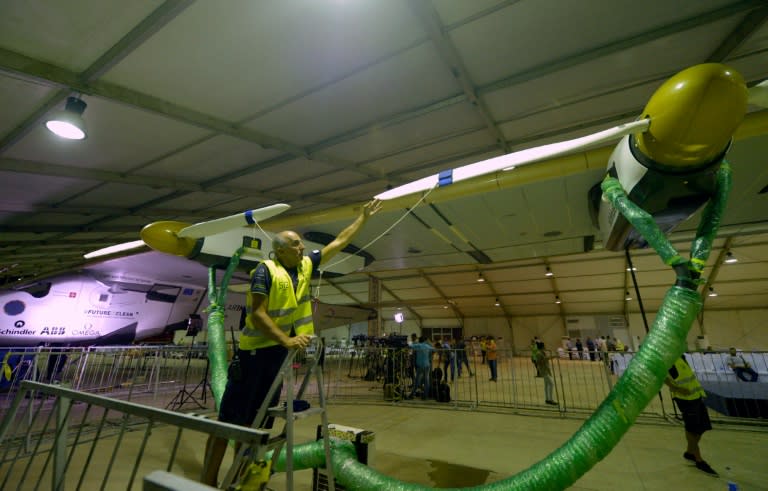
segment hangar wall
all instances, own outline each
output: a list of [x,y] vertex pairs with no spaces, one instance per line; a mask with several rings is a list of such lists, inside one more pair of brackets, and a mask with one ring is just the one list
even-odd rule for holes
[[[710,346],[716,350],[725,350],[731,346],[746,350],[768,351],[768,309],[756,309],[725,311],[705,310],[703,317],[704,333]],[[505,317],[485,318],[464,318],[464,330],[465,336],[491,335],[502,338],[519,350],[527,349],[531,339],[536,336],[543,340],[548,348],[560,346],[562,336],[566,334],[564,318],[557,316],[533,316],[531,317],[511,317],[509,323]],[[646,334],[641,313],[631,313],[628,317],[629,336],[633,338],[637,337],[641,342]],[[688,350],[697,350],[697,337],[702,335],[700,323],[694,322],[688,337]],[[453,319],[425,319],[422,324],[426,327],[456,327],[457,321]],[[655,319],[656,312],[649,312],[646,316],[650,327]],[[407,332],[419,332],[416,326],[409,327]],[[632,339],[621,340],[632,347]],[[510,333],[510,324],[514,332]]]
[[[464,319],[464,333],[466,337],[492,335],[503,340],[502,346],[526,351],[533,337],[538,336],[550,350],[562,345],[562,337],[574,326],[566,321],[572,317],[548,316],[514,317],[472,318]],[[716,350],[725,350],[731,346],[746,350],[768,351],[768,329],[767,325],[768,309],[760,309],[725,311],[705,311],[703,318],[704,332],[709,345]],[[621,340],[632,348],[633,340],[641,342],[645,335],[642,317],[639,313],[631,313],[628,317],[628,339]],[[384,333],[421,334],[420,325],[414,320],[408,319],[401,325],[389,320],[383,320],[382,325]],[[321,332],[328,342],[335,338],[349,340],[358,331],[352,326],[341,326]],[[606,327],[601,325],[600,318],[609,316],[593,316],[598,320],[592,324],[586,322],[590,316],[579,316],[584,337],[592,332],[598,335],[607,335]],[[423,319],[422,327],[460,327],[457,319]],[[688,336],[688,350],[698,349],[697,337],[702,335],[700,324],[695,322]],[[654,322],[656,312],[648,312],[647,319],[649,326]]]

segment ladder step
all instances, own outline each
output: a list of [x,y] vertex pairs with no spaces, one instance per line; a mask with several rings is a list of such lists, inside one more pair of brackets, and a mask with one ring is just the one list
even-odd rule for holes
[[[275,394],[279,394],[280,384],[295,384],[300,382],[294,380],[292,366],[297,350],[290,350],[281,367],[257,415],[260,420],[265,416],[282,419],[286,422],[278,435],[271,436],[271,429],[258,428],[265,433],[261,444],[256,446],[250,458],[265,458],[268,451],[273,451],[272,459],[277,458],[280,449],[286,451],[287,469],[291,469],[286,480],[287,491],[293,491],[292,460],[287,458],[294,446],[293,437],[293,427],[294,421],[316,415],[321,415],[322,421],[322,434],[326,447],[330,445],[330,434],[325,407],[325,400],[323,395],[322,374],[316,370],[318,358],[313,358],[308,370],[304,373],[300,388],[295,394],[288,391],[286,395],[287,401],[273,407],[267,407]],[[294,396],[301,397],[311,378],[315,379],[320,400],[323,404],[318,407],[311,407],[308,401],[294,398]],[[225,479],[224,489],[229,489],[230,485],[239,481],[237,469],[233,467]],[[330,459],[327,459],[326,470],[328,476],[333,476],[333,471]],[[288,407],[293,409],[290,420],[288,416]],[[329,489],[335,488],[331,479]],[[292,435],[290,440],[287,435]]]
[[267,448],[271,449],[273,448],[278,444],[280,444],[286,442],[286,438],[285,434],[281,434],[270,437],[267,443]]

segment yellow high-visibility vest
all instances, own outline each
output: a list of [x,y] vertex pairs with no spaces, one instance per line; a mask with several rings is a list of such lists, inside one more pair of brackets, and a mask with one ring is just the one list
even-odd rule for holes
[[[290,276],[283,266],[271,260],[267,260],[263,262],[270,272],[272,282],[267,303],[267,313],[282,331],[289,335],[293,329],[296,335],[314,333],[310,292],[310,285],[312,270],[312,261],[309,257],[305,256],[297,267],[298,279],[298,284],[295,291]],[[239,346],[241,350],[247,351],[277,345],[278,342],[268,337],[259,329],[254,326],[251,321],[252,305],[252,294],[247,294],[246,299],[246,324],[240,336]]]
[[[673,398],[688,400],[695,400],[706,395],[702,387],[698,381],[693,371],[687,363],[683,359],[679,358],[673,363],[677,371],[677,377],[673,379],[673,386],[669,389]],[[677,388],[687,389],[689,393],[685,394],[677,390]]]

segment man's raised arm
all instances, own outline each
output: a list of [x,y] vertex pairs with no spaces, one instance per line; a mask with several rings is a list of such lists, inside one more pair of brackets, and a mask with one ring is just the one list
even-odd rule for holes
[[348,226],[331,242],[322,249],[321,264],[325,263],[331,258],[348,245],[370,216],[379,211],[381,207],[381,200],[375,199],[368,202],[362,207],[360,215],[356,218],[354,222]]

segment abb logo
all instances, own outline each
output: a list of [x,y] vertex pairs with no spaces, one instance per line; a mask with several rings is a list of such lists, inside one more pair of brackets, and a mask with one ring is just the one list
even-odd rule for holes
[[51,335],[58,336],[65,335],[66,330],[65,327],[45,327],[41,330],[40,335]]

